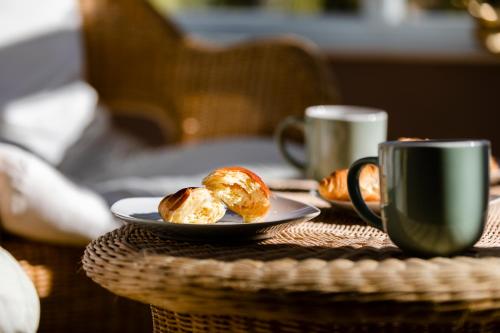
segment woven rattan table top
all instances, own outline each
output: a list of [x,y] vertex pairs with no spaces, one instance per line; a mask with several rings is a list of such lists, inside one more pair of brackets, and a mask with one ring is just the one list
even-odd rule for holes
[[[319,199],[304,193],[284,193],[289,197],[315,204],[322,208],[322,214],[313,221],[294,226],[272,239],[250,244],[233,245],[193,243],[163,239],[152,232],[138,227],[126,226],[105,235],[88,245],[83,260],[83,266],[89,277],[116,294],[179,312],[218,313],[230,314],[245,311],[254,315],[289,317],[309,312],[330,318],[346,316],[346,304],[357,303],[356,311],[378,311],[374,304],[401,308],[401,304],[412,304],[412,311],[417,307],[442,311],[468,310],[495,311],[500,310],[500,204],[491,205],[486,231],[473,249],[458,257],[423,259],[408,257],[392,244],[385,234],[364,224],[361,220],[348,213],[337,211]],[[332,315],[332,308],[336,308],[336,315]]]

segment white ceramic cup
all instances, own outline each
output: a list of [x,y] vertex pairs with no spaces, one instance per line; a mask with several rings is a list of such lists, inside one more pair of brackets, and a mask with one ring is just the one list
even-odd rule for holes
[[[379,109],[364,107],[340,105],[321,105],[308,107],[303,118],[292,116],[285,119],[277,128],[275,134],[279,148],[285,159],[295,166],[304,171],[307,177],[319,180],[328,175],[335,170],[347,168],[356,160],[363,157],[377,155],[378,143],[386,141],[387,133],[387,113]],[[305,135],[306,155],[306,162],[301,162],[294,158],[286,148],[286,129],[292,126],[297,127],[303,130]]]

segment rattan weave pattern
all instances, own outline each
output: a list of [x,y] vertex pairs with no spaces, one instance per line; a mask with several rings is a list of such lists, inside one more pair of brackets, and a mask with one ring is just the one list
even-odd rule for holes
[[[364,225],[356,218],[327,209],[315,221],[302,224],[287,230],[276,237],[256,244],[236,245],[222,245],[180,242],[160,238],[148,230],[131,226],[123,227],[96,240],[87,247],[83,261],[84,269],[93,280],[114,293],[177,312],[191,314],[234,315],[243,314],[265,320],[307,318],[309,315],[331,321],[380,320],[386,315],[388,320],[395,320],[394,312],[407,317],[417,313],[438,322],[452,315],[457,317],[482,315],[488,311],[487,319],[496,318],[500,303],[500,206],[491,206],[486,232],[476,247],[460,257],[423,259],[408,257],[395,247],[383,233]],[[377,308],[387,310],[378,314]],[[402,310],[402,302],[409,306]]]
[[300,333],[304,332],[313,333],[385,333],[389,332],[422,333],[430,332],[437,333],[453,332],[470,333],[494,333],[500,331],[500,324],[492,321],[493,316],[489,315],[490,320],[469,321],[465,322],[458,320],[454,324],[439,322],[400,322],[393,319],[387,320],[378,320],[375,324],[361,321],[348,323],[337,323],[315,322],[296,320],[285,321],[271,320],[264,320],[240,316],[182,314],[151,306],[155,333],[177,333],[200,332],[226,332],[287,333]]
[[[0,245],[10,252],[20,263],[30,277],[37,291],[40,301],[41,309],[38,333],[58,333],[62,332],[81,333],[93,332],[124,333],[133,333],[147,330],[152,327],[149,309],[146,305],[124,298],[115,295],[97,285],[87,278],[80,265],[83,248],[79,247],[50,244],[28,240],[5,233],[0,233]],[[119,313],[123,316],[133,316],[135,321],[126,323],[115,313]]]

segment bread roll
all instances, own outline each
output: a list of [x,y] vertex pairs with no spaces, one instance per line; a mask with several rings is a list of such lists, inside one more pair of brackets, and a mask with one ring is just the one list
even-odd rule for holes
[[266,184],[254,173],[247,169],[240,167],[225,167],[214,171],[204,178],[203,184],[208,189],[212,191],[216,197],[225,203],[229,209],[242,216],[245,222],[250,222],[258,220],[266,214],[270,207],[270,191]]
[[224,204],[212,194],[212,192],[204,188],[195,188],[191,187],[182,189],[175,193],[167,196],[161,200],[158,210],[163,220],[168,222],[190,224],[209,224],[214,223],[223,217],[226,211]]
[[[319,192],[322,197],[328,200],[350,201],[347,184],[347,177],[348,169],[342,169],[333,172],[330,176],[324,178],[319,185]],[[379,175],[379,171],[377,166],[373,165],[366,165],[362,170],[359,180],[362,197],[363,197],[365,201],[380,201]]]

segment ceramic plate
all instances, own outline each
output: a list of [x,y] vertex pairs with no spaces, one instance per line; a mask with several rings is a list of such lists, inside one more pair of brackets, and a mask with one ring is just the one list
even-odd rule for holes
[[[353,205],[351,201],[343,201],[331,200],[327,200],[321,197],[319,193],[315,191],[316,195],[330,203],[333,207],[344,210],[349,211],[356,213],[354,209]],[[380,204],[377,200],[377,202],[366,202],[369,208],[373,211],[378,214],[380,214]],[[490,195],[489,200],[490,205],[494,203],[500,202],[500,195]]]
[[[330,203],[332,207],[334,207],[341,210],[355,212],[353,205],[351,201],[331,200],[330,200],[323,198],[317,190],[313,190],[312,193],[316,196]],[[375,212],[380,214],[380,205],[379,201],[372,201],[370,202],[366,202],[369,208]]]
[[319,215],[320,210],[313,206],[275,195],[271,199],[271,209],[261,222],[244,223],[240,216],[228,211],[222,219],[214,224],[178,224],[163,221],[156,210],[162,197],[140,197],[123,199],[112,205],[111,211],[114,216],[122,221],[151,229],[165,237],[184,240],[217,241],[228,241],[257,240],[269,238],[293,225],[307,221]]
[[[349,210],[354,212],[354,208],[352,202],[350,201],[327,200],[332,206],[343,210]],[[369,208],[373,211],[377,213],[380,213],[380,203],[379,201],[373,202],[374,201],[370,202],[366,202]]]

